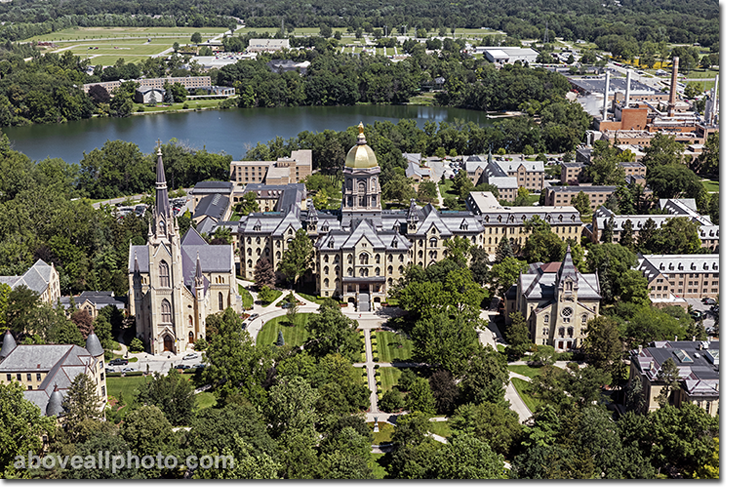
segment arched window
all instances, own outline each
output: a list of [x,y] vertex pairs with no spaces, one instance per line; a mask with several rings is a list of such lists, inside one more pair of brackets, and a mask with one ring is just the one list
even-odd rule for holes
[[340,276],[340,266],[335,266],[334,271],[336,276]]
[[160,235],[164,235],[166,231],[165,223],[164,221],[160,221],[159,224],[159,233]]
[[380,268],[376,267],[378,268],[375,268],[375,276],[380,276]]
[[328,260],[328,255],[324,255],[323,260],[326,263],[328,263],[329,259]]
[[430,242],[430,247],[437,247],[437,238],[433,237],[434,238],[431,238],[429,242]]
[[400,254],[399,258],[399,262],[401,263],[404,262],[404,258],[403,254]]
[[261,250],[262,249],[258,248],[256,250],[256,255],[260,256],[261,254]]
[[544,323],[549,323],[550,319],[550,318],[549,314],[545,314],[544,319]]
[[329,279],[326,278],[324,281],[324,285],[325,287],[329,287]]
[[376,264],[380,264],[381,260],[380,255],[378,254],[375,255],[375,260]]
[[193,318],[190,314],[188,317],[188,325],[190,328],[193,327]]
[[352,254],[349,254],[347,257],[347,262],[350,264],[354,263],[353,262],[353,258]]
[[325,275],[329,274],[329,267],[327,266],[325,266],[323,270]]
[[394,279],[390,278],[388,280],[388,286],[391,287],[393,286],[393,280]]
[[189,338],[188,341],[191,345],[192,344],[194,343],[194,333],[191,331],[190,330],[188,337]]
[[218,295],[218,305],[219,310],[223,310],[224,308],[223,296],[222,292],[219,292]]
[[403,274],[404,270],[403,266],[400,265],[399,268],[399,273],[402,274]]
[[581,320],[581,321],[584,326],[587,322],[587,315],[585,314],[583,314]]
[[248,269],[249,268],[251,268],[253,263],[251,259],[250,258],[247,262]]
[[276,258],[277,260],[281,260],[281,253],[282,252],[278,251],[276,253]]
[[166,288],[170,287],[170,283],[169,268],[166,262],[162,260],[159,265],[160,287]]
[[172,324],[172,316],[171,305],[168,300],[164,299],[161,304],[161,314],[162,322]]
[[362,253],[359,257],[360,264],[368,264],[369,262],[369,255],[366,253]]
[[247,254],[250,255],[252,255],[252,249],[250,248],[247,249]]
[[349,277],[352,277],[353,275],[353,270],[352,268],[348,268],[347,272]]
[[391,254],[390,253],[387,257],[387,261],[389,262],[393,262],[393,255]]
[[390,265],[387,270],[389,275],[393,273],[393,267]]

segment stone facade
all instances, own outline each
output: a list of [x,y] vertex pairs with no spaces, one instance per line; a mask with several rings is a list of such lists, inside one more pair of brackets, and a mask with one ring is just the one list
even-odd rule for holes
[[147,244],[141,246],[131,245],[129,253],[129,314],[135,318],[137,334],[149,352],[156,354],[166,351],[179,353],[191,348],[196,340],[205,338],[205,320],[208,315],[232,307],[240,313],[242,303],[237,289],[233,249],[228,245],[209,245],[192,227],[181,240],[177,222],[171,211],[160,150],[157,164],[156,205],[153,211],[154,227],[150,227]]
[[637,269],[643,273],[648,282],[649,295],[652,300],[675,298],[718,298],[720,290],[719,285],[719,254],[692,254],[690,255],[640,255]]
[[569,247],[562,263],[531,264],[527,273],[520,273],[518,282],[506,292],[505,317],[507,324],[511,323],[510,314],[521,311],[528,325],[530,338],[534,344],[549,345],[561,350],[582,347],[587,322],[598,315],[601,296],[597,274],[581,274],[574,265]]

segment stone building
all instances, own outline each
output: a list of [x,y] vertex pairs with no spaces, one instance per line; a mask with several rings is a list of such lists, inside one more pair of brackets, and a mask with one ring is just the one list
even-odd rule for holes
[[255,265],[260,258],[264,257],[277,267],[289,243],[300,229],[304,229],[315,244],[314,272],[317,292],[321,296],[338,298],[345,302],[352,302],[364,311],[372,309],[374,304],[385,300],[388,290],[411,264],[426,266],[441,260],[447,255],[446,241],[456,236],[468,238],[472,244],[482,244],[484,228],[479,219],[471,212],[440,211],[429,204],[421,208],[413,202],[408,210],[383,210],[381,204],[380,167],[373,150],[368,146],[361,123],[357,143],[348,153],[343,171],[344,179],[341,210],[317,211],[309,200],[306,210],[301,210],[298,203],[283,203],[278,213],[253,213],[243,218],[239,229],[242,271],[246,279],[252,280]]
[[104,351],[97,336],[92,332],[88,335],[85,348],[73,344],[61,345],[17,345],[11,332],[6,330],[0,352],[0,383],[7,384],[17,382],[24,387],[24,397],[38,406],[43,416],[59,416],[63,413],[61,404],[64,396],[78,374],[86,374],[95,385],[95,395],[99,398],[100,410],[105,404],[107,395],[104,365]]
[[312,150],[293,150],[291,156],[277,159],[276,161],[232,161],[230,167],[230,180],[239,185],[244,185],[256,183],[262,183],[268,185],[282,185],[301,182],[312,174]]
[[582,347],[587,322],[598,315],[601,296],[598,274],[581,274],[574,265],[569,247],[563,261],[543,264],[539,263],[531,264],[526,273],[520,273],[518,282],[507,291],[504,310],[507,324],[511,323],[510,315],[515,312],[522,312],[529,329],[530,338],[534,344],[549,345],[561,350]]
[[619,243],[625,225],[628,220],[632,224],[633,238],[637,238],[640,231],[648,220],[652,220],[656,228],[660,228],[667,220],[677,217],[685,217],[697,224],[701,246],[715,252],[719,251],[719,225],[713,224],[709,216],[699,214],[694,199],[661,199],[659,203],[660,209],[666,213],[651,215],[616,215],[602,205],[594,213],[591,226],[583,230],[593,243],[599,243],[606,224],[611,222],[612,232],[612,243]]
[[490,256],[494,254],[501,238],[506,236],[514,250],[519,250],[525,245],[527,238],[530,234],[524,227],[524,222],[537,216],[551,226],[551,231],[564,240],[571,239],[579,243],[584,226],[579,213],[573,206],[561,206],[502,207],[491,192],[471,192],[466,201],[467,208],[479,218],[484,228],[484,234],[481,244]]
[[38,259],[35,264],[22,275],[18,276],[0,276],[0,283],[6,283],[12,290],[20,286],[24,286],[39,294],[39,299],[43,302],[54,306],[60,298],[60,285],[58,273],[53,263],[49,265],[41,259]]
[[685,403],[693,403],[700,407],[713,417],[719,415],[719,384],[720,380],[719,359],[720,341],[679,341],[656,341],[644,348],[640,347],[630,352],[630,378],[639,377],[642,382],[645,411],[656,411],[660,406],[656,400],[665,384],[659,377],[661,368],[667,359],[674,360],[679,372],[679,390],[674,391],[669,398],[669,403],[678,407]]
[[691,254],[689,255],[639,255],[637,269],[642,272],[648,282],[649,295],[652,300],[677,298],[718,298],[720,290],[719,285],[719,254]]
[[149,226],[147,245],[129,245],[129,314],[135,318],[137,334],[149,352],[156,354],[166,351],[179,353],[191,348],[196,340],[205,338],[205,319],[209,314],[220,312],[231,306],[240,313],[242,303],[238,292],[233,250],[230,245],[210,245],[192,228],[180,239],[179,228],[169,203],[161,153],[159,148],[157,167],[156,190],[156,203],[153,212],[154,227]]

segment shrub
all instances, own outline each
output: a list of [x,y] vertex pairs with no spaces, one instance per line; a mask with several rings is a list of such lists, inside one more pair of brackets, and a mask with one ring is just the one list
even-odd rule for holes
[[182,109],[186,109],[185,110],[189,108],[189,105],[186,103],[184,103],[182,107]]
[[403,403],[403,398],[400,392],[396,388],[392,388],[391,390],[385,393],[379,402],[379,407],[382,411],[391,413],[398,411],[402,407]]
[[208,346],[208,342],[204,338],[200,338],[195,341],[194,345],[194,349],[197,351],[204,351],[206,350]]
[[378,362],[379,360],[378,356],[374,356],[372,361],[374,362]]
[[144,106],[139,106],[136,108],[136,112],[144,112]]
[[410,390],[410,386],[417,380],[418,377],[412,370],[408,369],[407,370],[403,370],[398,381],[397,386],[401,391],[406,392]]
[[134,338],[131,342],[129,346],[129,350],[132,352],[140,352],[144,350],[144,347],[142,341],[138,338]]

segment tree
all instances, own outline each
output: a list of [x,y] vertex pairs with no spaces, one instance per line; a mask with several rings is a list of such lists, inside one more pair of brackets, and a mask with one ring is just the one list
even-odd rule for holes
[[436,404],[436,411],[440,414],[448,414],[452,412],[455,406],[460,393],[457,385],[451,373],[446,370],[441,370],[436,372],[430,377],[429,381]]
[[355,319],[350,319],[337,309],[328,308],[315,315],[311,316],[306,326],[306,330],[310,333],[310,338],[304,347],[314,356],[324,356],[330,353],[339,353],[351,358],[361,350],[362,342],[356,334],[358,323]]
[[474,281],[480,285],[484,285],[490,281],[490,269],[491,264],[487,253],[483,247],[474,244],[469,250],[471,258],[469,267],[472,273]]
[[53,433],[56,425],[56,419],[52,417],[42,417],[38,406],[23,397],[24,389],[19,383],[12,382],[8,384],[0,384],[0,449],[0,478],[4,479],[23,478],[30,478],[29,469],[13,465],[19,462],[18,457],[22,457],[24,462],[28,455],[41,455],[44,446],[43,437]]
[[655,195],[662,199],[671,198],[693,198],[699,201],[703,200],[706,191],[699,177],[691,170],[681,165],[663,165],[648,170],[647,175],[648,186],[652,189]]
[[498,452],[506,456],[519,441],[523,434],[523,427],[519,422],[519,416],[503,404],[499,404],[486,401],[479,404],[469,404],[461,406],[456,410],[449,422],[451,429],[459,434],[470,434],[487,443]]
[[429,383],[427,379],[418,377],[410,387],[409,394],[407,397],[405,405],[406,409],[411,412],[417,411],[426,414],[433,414],[435,410],[435,399]]
[[413,181],[407,177],[397,169],[392,169],[390,172],[390,177],[382,186],[382,190],[383,198],[388,201],[392,201],[402,203],[409,203],[410,200],[416,196],[416,193],[413,186]]
[[159,373],[154,373],[152,380],[140,388],[137,398],[140,403],[158,406],[169,421],[176,426],[190,426],[194,415],[196,400],[192,385],[176,370],[171,368],[167,375],[163,376]]
[[257,262],[254,271],[254,283],[259,290],[265,286],[273,289],[276,280],[274,271],[270,261],[265,256],[261,256]]
[[299,229],[296,233],[294,239],[289,243],[286,251],[284,252],[282,260],[278,266],[278,270],[285,275],[292,285],[296,284],[297,280],[303,276],[306,272],[312,268],[314,249],[312,241],[308,236],[304,229]]
[[279,330],[276,346],[284,346],[285,344],[285,342],[282,330]]
[[504,295],[509,288],[518,281],[520,272],[525,271],[529,265],[525,262],[512,257],[507,257],[493,265],[491,269],[492,287],[491,291],[496,295]]
[[578,453],[574,449],[557,445],[549,446],[534,446],[527,449],[524,453],[520,454],[513,459],[510,475],[510,479],[592,479],[597,477],[593,461],[590,455]]
[[257,200],[257,196],[255,192],[249,190],[244,196],[242,201],[238,205],[238,211],[243,215],[247,215],[251,213],[259,211],[259,206]]
[[30,289],[24,285],[20,285],[7,294],[7,305],[5,308],[5,314],[7,326],[12,331],[17,334],[21,334],[32,328],[34,313],[39,305],[39,301],[40,297],[38,293]]
[[384,393],[379,401],[379,407],[382,411],[390,413],[396,412],[398,410],[403,407],[403,402],[404,400],[400,391],[394,386],[392,389]]
[[[133,454],[141,456],[148,455],[156,455],[160,452],[163,456],[176,453],[177,442],[171,425],[161,410],[155,406],[143,406],[127,414],[121,426],[120,435],[130,446]],[[143,472],[150,478],[160,477],[174,472],[164,469],[157,469],[153,468]]]
[[81,431],[81,426],[86,420],[95,419],[100,419],[102,415],[100,408],[101,404],[100,398],[96,393],[96,387],[94,383],[86,374],[80,373],[75,377],[64,398],[62,405],[65,417],[64,424],[67,431],[73,441],[78,441]]
[[449,444],[442,447],[438,452],[430,474],[437,479],[503,479],[506,475],[502,456],[493,451],[491,445],[469,434],[464,434],[450,438]]
[[174,53],[177,53],[179,49],[180,46],[178,42],[174,42],[172,46]]
[[504,399],[504,387],[508,381],[507,361],[505,356],[488,346],[477,351],[470,359],[467,371],[460,384],[461,399],[467,403],[479,404],[483,402],[501,403]]
[[651,240],[646,244],[644,244],[647,249],[657,254],[694,254],[700,249],[701,245],[698,233],[699,229],[698,225],[686,217],[669,218],[654,233]]
[[604,227],[600,238],[600,242],[604,244],[611,243],[613,242],[613,229],[614,225],[613,218],[608,218],[610,219],[604,221]]
[[473,187],[473,182],[468,176],[465,170],[460,170],[453,179],[452,186],[452,190],[458,195],[459,199],[463,199],[465,200]]
[[212,384],[217,400],[223,403],[236,396],[242,396],[253,404],[265,403],[266,394],[263,385],[271,365],[267,349],[254,346],[249,334],[241,328],[241,320],[230,306],[224,312],[207,316],[206,323],[210,332],[216,332],[213,336],[208,335],[210,343],[203,358],[207,365],[202,374],[202,384]]
[[627,219],[624,223],[622,227],[622,232],[620,233],[620,237],[619,244],[631,250],[634,249],[635,243],[634,232],[634,228],[631,220]]
[[684,145],[676,141],[674,136],[659,132],[651,140],[649,146],[645,148],[645,155],[640,162],[648,168],[647,178],[649,183],[651,169],[667,165],[678,165],[683,163],[683,157]]
[[648,306],[644,306],[637,309],[626,325],[624,335],[629,346],[646,345],[652,341],[661,340],[673,340],[676,336],[680,339],[686,339],[688,335],[688,331],[686,327],[679,322],[679,320],[655,307]]
[[575,207],[582,215],[591,213],[591,207],[590,200],[588,194],[581,190],[578,194],[571,199],[571,205]]
[[188,94],[187,90],[180,82],[176,82],[171,86],[171,90],[173,101],[178,103],[186,101]]
[[431,181],[422,181],[418,186],[417,196],[419,200],[426,203],[430,203],[434,204],[438,202],[437,195],[437,188],[435,183]]
[[200,44],[202,41],[202,35],[198,32],[194,32],[196,33],[193,33],[190,39],[190,41],[194,44]]
[[505,258],[510,257],[514,257],[514,252],[508,238],[505,233],[500,239],[495,251],[495,263],[501,263]]
[[661,366],[657,376],[658,380],[663,383],[659,394],[655,399],[658,404],[662,408],[668,405],[671,394],[679,390],[680,389],[679,380],[680,379],[678,366],[672,358],[668,358]]
[[[75,447],[75,455],[87,456],[110,455],[110,461],[114,462],[114,458],[122,458],[124,463],[129,453],[133,454],[130,447],[122,437],[116,434],[106,433],[95,434],[95,435]],[[124,466],[120,469],[113,470],[113,466],[90,466],[86,465],[78,468],[68,467],[63,476],[69,479],[141,479],[145,476],[133,466]]]
[[611,374],[617,371],[622,362],[623,347],[620,338],[618,323],[611,317],[600,316],[588,321],[584,331],[586,336],[583,341],[583,348],[590,364]]
[[529,349],[531,341],[530,340],[527,325],[523,314],[519,312],[515,312],[510,315],[511,323],[507,328],[507,331],[505,337],[509,345],[506,351],[512,359],[518,359]]
[[71,320],[81,332],[85,339],[89,334],[92,330],[93,326],[93,320],[91,316],[87,310],[77,309],[71,316]]
[[585,178],[595,185],[619,185],[625,183],[625,171],[619,164],[622,160],[617,150],[614,146],[610,146],[606,141],[600,140],[595,143],[591,163],[584,168]]
[[701,175],[712,177],[719,177],[720,149],[720,141],[719,132],[712,133],[714,134],[709,135],[704,145],[702,153],[698,156],[694,162],[694,170]]

